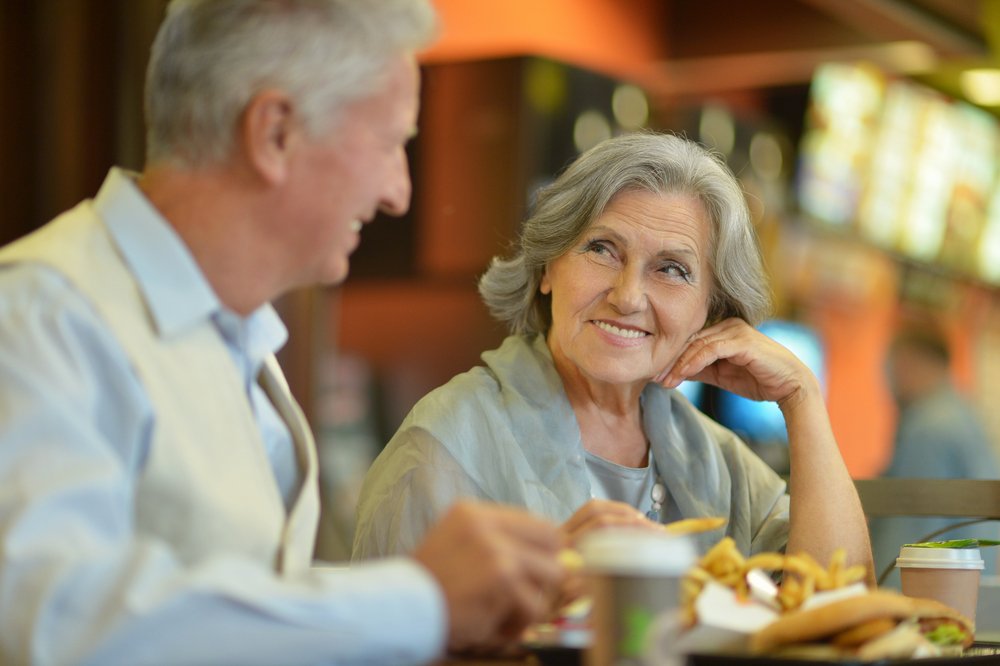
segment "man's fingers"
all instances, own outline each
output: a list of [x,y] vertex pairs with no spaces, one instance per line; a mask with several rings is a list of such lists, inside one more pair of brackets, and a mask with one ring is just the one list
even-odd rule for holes
[[499,628],[500,635],[507,639],[516,639],[526,627],[533,623],[542,621],[550,616],[558,596],[562,575],[557,578],[551,578],[545,584],[536,579],[528,580],[524,577],[517,577],[507,589],[510,601],[510,606],[505,618]]
[[527,624],[545,618],[555,593],[565,581],[566,571],[556,558],[564,540],[556,525],[517,509],[467,502],[456,504],[427,536],[414,555],[440,583],[448,606],[450,619],[449,644],[450,649],[466,649],[473,646],[497,646],[510,639]]

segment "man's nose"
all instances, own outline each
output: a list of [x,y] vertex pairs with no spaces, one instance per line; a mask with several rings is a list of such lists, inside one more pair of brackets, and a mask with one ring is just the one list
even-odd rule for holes
[[379,206],[380,210],[388,215],[400,216],[406,213],[409,208],[412,190],[407,157],[405,150],[400,147],[388,180],[385,184]]

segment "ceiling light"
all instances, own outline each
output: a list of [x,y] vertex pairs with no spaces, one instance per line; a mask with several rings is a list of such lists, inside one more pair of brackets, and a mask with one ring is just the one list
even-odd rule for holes
[[707,105],[701,112],[699,127],[699,139],[706,145],[719,151],[725,155],[729,155],[733,149],[735,141],[735,126],[733,117],[726,108],[714,105]]
[[603,114],[595,110],[588,110],[581,113],[577,118],[574,124],[574,143],[579,153],[585,152],[602,141],[611,137],[612,133],[610,123]]
[[781,175],[783,160],[781,147],[777,139],[771,134],[764,132],[757,132],[751,139],[749,151],[749,155],[752,168],[763,178],[769,180],[777,180]]
[[623,128],[631,130],[641,128],[647,123],[649,112],[648,102],[644,93],[641,89],[633,85],[624,84],[616,87],[612,97],[612,109],[616,120]]
[[985,106],[995,106],[1000,105],[1000,69],[991,68],[968,69],[961,74],[961,87],[966,97],[974,103]]

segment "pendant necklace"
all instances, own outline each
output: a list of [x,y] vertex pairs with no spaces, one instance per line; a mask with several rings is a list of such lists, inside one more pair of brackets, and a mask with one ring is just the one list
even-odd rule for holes
[[[654,482],[650,490],[651,508],[647,513],[647,517],[654,522],[661,522],[661,510],[667,495],[666,488],[658,472],[654,468],[653,472],[654,476]],[[651,460],[650,464],[653,465],[651,456]]]

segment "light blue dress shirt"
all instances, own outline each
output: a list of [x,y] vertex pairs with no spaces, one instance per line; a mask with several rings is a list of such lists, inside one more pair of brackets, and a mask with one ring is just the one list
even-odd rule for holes
[[[346,569],[316,567],[303,578],[287,579],[235,553],[224,553],[194,568],[183,568],[166,543],[136,537],[131,493],[149,452],[155,415],[151,403],[115,338],[80,294],[57,272],[33,264],[0,269],[0,664],[415,664],[435,657],[443,646],[447,615],[440,590],[426,571],[406,558]],[[124,173],[113,169],[101,192],[109,210],[97,210],[138,282],[161,330],[174,330],[204,318],[212,318],[239,367],[286,505],[301,483],[288,430],[256,381],[263,359],[285,342],[286,330],[269,304],[244,319],[224,310],[185,246]]]

